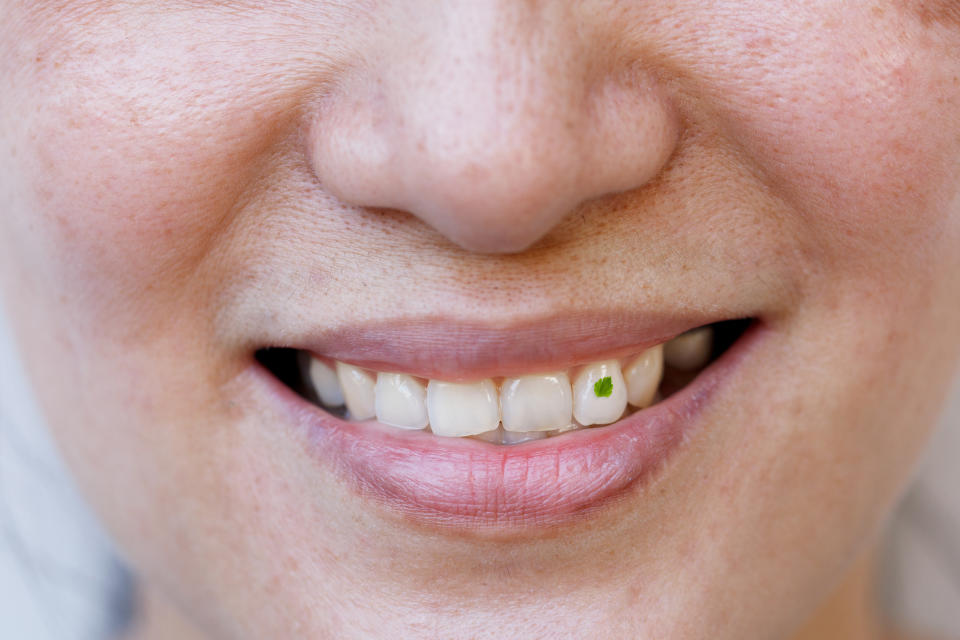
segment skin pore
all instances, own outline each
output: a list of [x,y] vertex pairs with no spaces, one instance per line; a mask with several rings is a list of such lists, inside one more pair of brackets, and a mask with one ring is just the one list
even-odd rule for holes
[[[0,286],[36,392],[66,461],[141,580],[145,613],[131,638],[227,638],[875,638],[885,633],[870,594],[876,538],[927,439],[960,352],[960,35],[953,3],[640,0],[273,2],[0,0]],[[618,315],[638,310],[665,317],[758,318],[765,332],[704,407],[698,429],[652,478],[579,518],[557,524],[497,530],[434,525],[376,503],[345,480],[336,460],[311,448],[324,434],[293,423],[276,401],[252,355],[262,347],[297,345],[324,331],[441,320],[508,328],[539,321],[544,342],[557,319],[580,313]]]

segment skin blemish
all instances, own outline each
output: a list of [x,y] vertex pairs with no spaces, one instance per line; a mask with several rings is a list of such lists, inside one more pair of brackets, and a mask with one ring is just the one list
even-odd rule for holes
[[908,0],[900,4],[904,9],[917,16],[925,27],[930,27],[935,25],[952,29],[960,30],[960,1],[954,0],[925,0],[917,2]]

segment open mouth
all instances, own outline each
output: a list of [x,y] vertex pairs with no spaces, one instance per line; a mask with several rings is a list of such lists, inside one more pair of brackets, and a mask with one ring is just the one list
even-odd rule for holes
[[405,373],[370,370],[301,350],[285,348],[260,349],[257,360],[297,394],[333,416],[352,422],[372,420],[396,429],[428,432],[440,437],[470,437],[498,445],[515,445],[536,440],[558,437],[569,432],[614,424],[675,394],[724,353],[750,325],[749,318],[719,322],[699,327],[636,354],[585,363],[563,370],[494,377],[471,381],[428,379]]
[[[766,332],[764,323],[750,318],[714,322],[678,334],[665,331],[668,340],[632,339],[629,324],[622,335],[604,334],[597,344],[642,344],[644,348],[615,347],[594,361],[579,337],[569,351],[552,348],[538,361],[522,328],[509,331],[482,329],[473,353],[458,334],[441,345],[464,344],[456,359],[436,345],[437,325],[431,323],[429,332],[410,326],[314,338],[309,347],[269,347],[256,352],[257,368],[291,423],[308,435],[309,453],[353,488],[361,499],[371,498],[397,515],[424,525],[497,535],[536,531],[596,512],[597,507],[652,478],[665,460],[704,423],[699,415]],[[540,364],[561,361],[565,351],[576,364],[552,370]],[[379,365],[407,361],[418,370],[402,371]],[[492,359],[487,344],[511,346]],[[457,377],[456,363],[466,363],[462,370],[486,374]],[[577,332],[554,331],[558,341]],[[524,372],[522,362],[540,362]],[[416,342],[428,340],[423,351]]]

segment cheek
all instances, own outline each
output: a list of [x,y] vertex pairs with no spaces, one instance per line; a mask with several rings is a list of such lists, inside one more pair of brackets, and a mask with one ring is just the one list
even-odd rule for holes
[[[258,159],[266,155],[286,122],[280,115],[267,120],[264,113],[288,113],[272,94],[242,102],[238,97],[261,90],[235,67],[244,61],[214,48],[200,49],[177,37],[177,15],[171,14],[165,23],[133,24],[106,13],[96,24],[65,22],[59,33],[21,33],[16,53],[0,56],[0,85],[12,88],[0,102],[0,207],[10,214],[0,216],[0,276],[37,393],[66,456],[90,495],[109,503],[104,511],[114,518],[136,520],[135,496],[156,495],[155,478],[164,478],[173,452],[193,450],[182,442],[191,435],[186,428],[159,429],[158,425],[178,425],[171,416],[189,406],[198,421],[224,408],[200,392],[217,360],[210,356],[208,322],[218,281],[206,273],[219,243],[229,241],[230,218],[259,171]],[[219,57],[234,60],[234,66],[208,64]],[[144,34],[134,44],[125,36],[133,30]],[[120,491],[116,477],[130,479]]]
[[[885,13],[867,3],[840,6],[839,2],[800,3],[749,29],[732,25],[725,39],[730,46],[703,65],[704,75],[695,77],[697,92],[712,96],[718,129],[784,205],[785,212],[805,225],[801,243],[805,260],[824,280],[843,272],[850,277],[893,278],[890,284],[903,285],[902,277],[915,268],[922,273],[929,265],[931,253],[939,253],[957,239],[957,198],[960,178],[960,61],[955,57],[956,37],[925,29],[921,23],[889,8]],[[809,25],[802,38],[795,35],[799,24]]]
[[[14,210],[24,213],[6,221],[18,266],[49,301],[55,297],[77,325],[77,335],[96,336],[105,321],[132,337],[150,328],[148,319],[173,310],[174,305],[193,312],[209,302],[207,295],[217,284],[204,265],[215,259],[216,249],[231,242],[231,221],[267,170],[264,162],[295,137],[296,106],[303,97],[277,81],[265,81],[266,68],[282,76],[271,44],[262,45],[256,68],[249,63],[249,46],[240,37],[191,41],[181,34],[206,35],[186,27],[191,15],[170,10],[158,16],[100,14],[96,23],[61,24],[56,33],[28,34],[13,62],[11,108],[21,120],[7,132],[17,153]],[[127,36],[132,30],[139,34],[135,41]]]
[[[36,255],[49,260],[41,269],[78,308],[97,306],[101,316],[127,307],[142,317],[144,310],[138,303],[148,296],[189,287],[210,246],[229,217],[247,176],[253,153],[237,144],[227,152],[212,139],[217,130],[189,131],[198,124],[165,111],[163,124],[149,119],[151,105],[131,104],[128,110],[117,111],[116,96],[70,96],[69,103],[39,111],[31,120],[31,135],[37,142],[29,168],[33,201],[26,205],[37,217]],[[198,145],[180,144],[179,135],[201,141]]]
[[[887,39],[866,40],[837,26],[827,45],[817,51],[824,63],[818,68],[796,68],[802,73],[782,74],[783,94],[793,103],[784,119],[768,109],[769,124],[759,123],[766,136],[752,141],[751,153],[767,170],[771,185],[780,192],[798,217],[810,223],[811,256],[833,270],[877,282],[885,280],[891,291],[940,276],[952,258],[943,254],[957,239],[956,197],[960,186],[960,114],[954,106],[960,103],[960,64],[941,64],[950,58],[945,47],[933,47],[924,33],[901,26],[877,26],[880,33],[893,34]],[[872,24],[867,15],[844,16],[839,24]],[[739,120],[747,126],[757,122],[745,117]]]

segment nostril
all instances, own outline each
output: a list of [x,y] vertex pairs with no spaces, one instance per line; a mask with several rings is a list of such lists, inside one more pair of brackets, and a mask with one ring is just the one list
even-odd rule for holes
[[479,204],[455,200],[439,206],[435,203],[423,203],[413,210],[419,211],[419,217],[453,243],[468,251],[487,254],[506,254],[522,252],[538,241],[575,209],[574,204],[559,200],[532,208],[511,207],[500,199],[490,197]]

